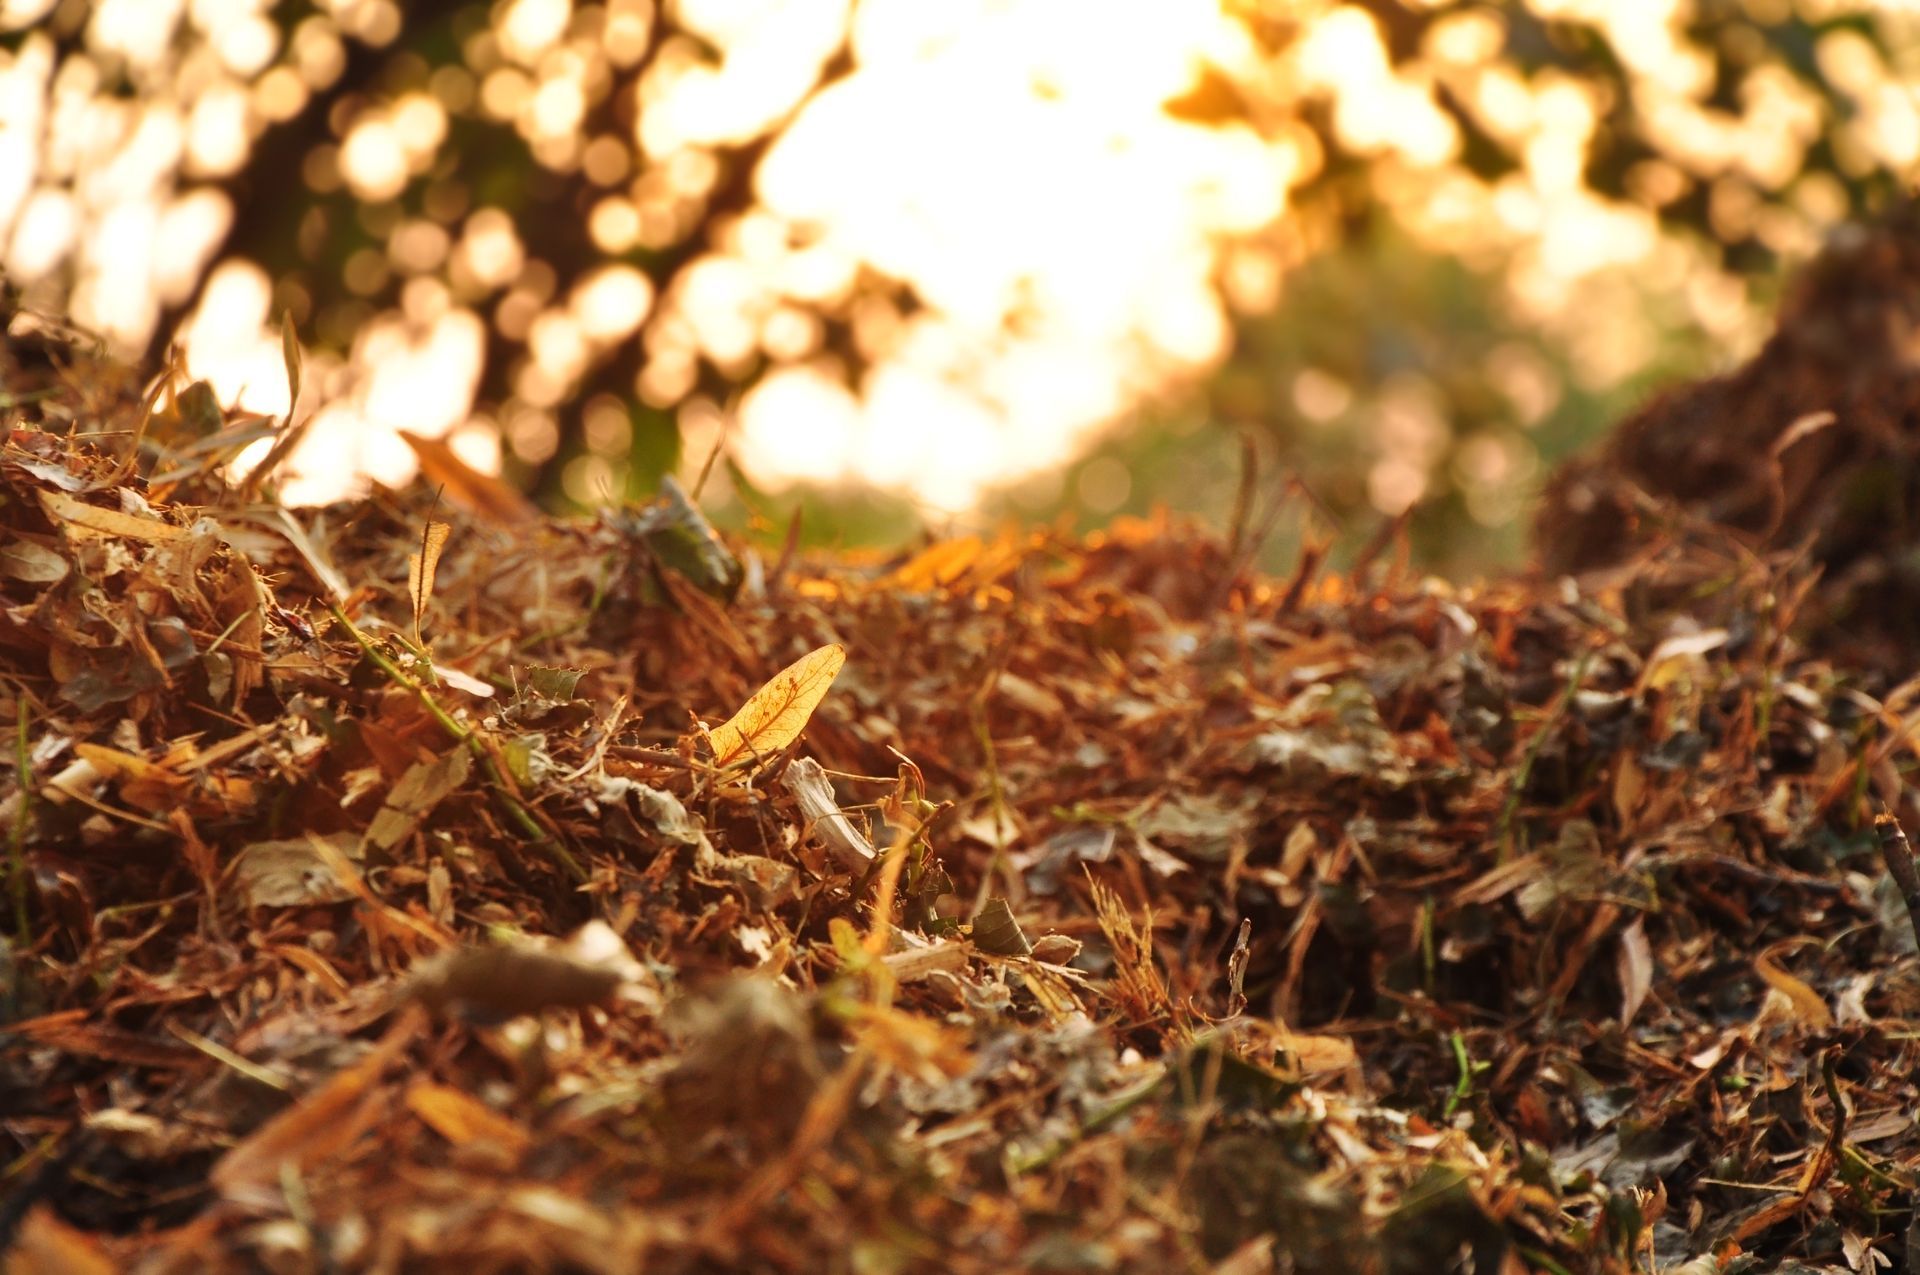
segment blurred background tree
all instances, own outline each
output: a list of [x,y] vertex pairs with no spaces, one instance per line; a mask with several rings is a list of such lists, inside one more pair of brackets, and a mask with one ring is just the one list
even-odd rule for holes
[[815,537],[896,538],[920,522],[1143,511],[1158,502],[1226,517],[1243,430],[1310,490],[1321,515],[1352,541],[1407,508],[1427,563],[1466,573],[1518,555],[1521,511],[1547,469],[1663,379],[1733,362],[1756,345],[1783,265],[1810,254],[1828,228],[1900,192],[1920,159],[1920,13],[1826,0],[1534,0],[1523,3],[1079,3],[1072,0],[294,0],[0,0],[0,267],[28,296],[150,356],[174,340],[229,403],[285,411],[274,326],[284,311],[309,345],[312,426],[286,494],[311,500],[412,471],[400,429],[435,438],[564,507],[637,497],[725,441],[727,461],[708,496],[773,520],[804,498]]

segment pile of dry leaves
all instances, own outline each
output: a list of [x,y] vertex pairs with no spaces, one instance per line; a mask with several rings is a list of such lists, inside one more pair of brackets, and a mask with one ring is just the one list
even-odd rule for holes
[[1555,477],[1539,522],[1539,551],[1549,569],[1569,570],[1627,561],[1695,521],[1735,531],[1752,547],[1801,554],[1824,574],[1802,629],[1813,645],[1854,666],[1880,668],[1899,678],[1912,671],[1920,639],[1920,414],[1920,202],[1898,204],[1875,222],[1842,226],[1822,255],[1793,281],[1772,337],[1752,360],[1729,374],[1670,389],[1620,425],[1593,455],[1566,467]]
[[11,1272],[264,1270],[1315,1271],[1855,1270],[1918,1261],[1914,933],[1872,825],[1876,795],[1905,817],[1920,688],[1809,655],[1797,629],[1813,572],[1702,523],[1645,548],[1628,574],[1455,590],[1378,564],[1356,577],[1255,578],[1220,542],[1177,522],[1125,522],[1081,542],[1033,531],[937,542],[887,561],[763,553],[719,540],[682,493],[583,523],[542,520],[444,455],[422,454],[444,487],[295,512],[221,478],[222,461],[282,423],[224,415],[177,377],[152,396],[68,335],[16,313],[0,355],[0,671],[7,697],[0,1013],[0,1249]]

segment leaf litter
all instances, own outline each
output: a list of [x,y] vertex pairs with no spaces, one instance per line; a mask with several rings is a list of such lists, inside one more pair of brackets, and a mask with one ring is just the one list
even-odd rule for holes
[[542,520],[435,452],[440,495],[380,490],[349,506],[279,509],[266,473],[229,486],[218,461],[293,424],[218,418],[172,371],[149,388],[57,327],[9,310],[0,470],[0,672],[8,692],[6,943],[0,947],[0,1235],[7,1271],[714,1270],[1714,1271],[1915,1269],[1920,971],[1913,955],[1914,688],[1799,625],[1822,582],[1804,556],[1675,512],[1629,571],[1454,587],[1409,576],[1390,553],[1343,577],[1312,552],[1290,579],[1260,578],[1242,546],[1161,516],[1074,539],[1044,529],[937,541],[895,558],[796,556],[777,570],[714,532],[683,492],[583,521]]

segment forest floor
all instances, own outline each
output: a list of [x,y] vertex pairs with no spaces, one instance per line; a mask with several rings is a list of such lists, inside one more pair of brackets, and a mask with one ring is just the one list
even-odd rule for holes
[[1288,579],[1253,574],[1257,509],[1216,535],[1174,520],[1124,521],[1082,540],[1033,529],[931,543],[892,557],[819,557],[721,542],[685,498],[556,522],[442,456],[426,458],[437,484],[325,509],[283,510],[218,463],[281,423],[222,414],[179,382],[149,417],[142,380],[56,327],[15,312],[0,352],[0,676],[7,690],[0,965],[0,1246],[7,1275],[136,1271],[1671,1271],[1920,1269],[1917,894],[1903,837],[1920,706],[1897,633],[1845,606],[1898,589],[1898,566],[1863,584],[1853,542],[1840,603],[1824,545],[1789,533],[1821,486],[1761,447],[1781,504],[1724,520],[1596,461],[1574,513],[1610,509],[1609,553],[1469,590],[1418,577],[1393,540],[1343,576],[1310,551]]

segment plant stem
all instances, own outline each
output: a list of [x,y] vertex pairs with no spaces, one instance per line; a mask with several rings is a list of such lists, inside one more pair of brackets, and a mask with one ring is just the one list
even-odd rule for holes
[[16,701],[16,779],[19,795],[10,836],[10,881],[15,923],[15,940],[23,949],[30,946],[27,872],[24,854],[24,845],[31,812],[32,783],[28,701],[24,695]]
[[454,719],[428,692],[427,688],[399,667],[352,623],[336,599],[328,598],[328,607],[334,618],[353,638],[370,660],[391,680],[411,693],[451,739],[467,748],[484,769],[496,796],[509,815],[527,836],[542,847],[578,882],[584,884],[590,879],[585,869],[557,837],[549,834],[515,795],[493,751],[477,732]]
[[1504,863],[1509,854],[1508,835],[1534,764],[1553,731],[1566,715],[1593,659],[1594,651],[1590,647],[1582,653],[1572,673],[1543,721],[1530,739],[1513,774],[1508,793],[1497,821],[1494,836],[1499,861]]

